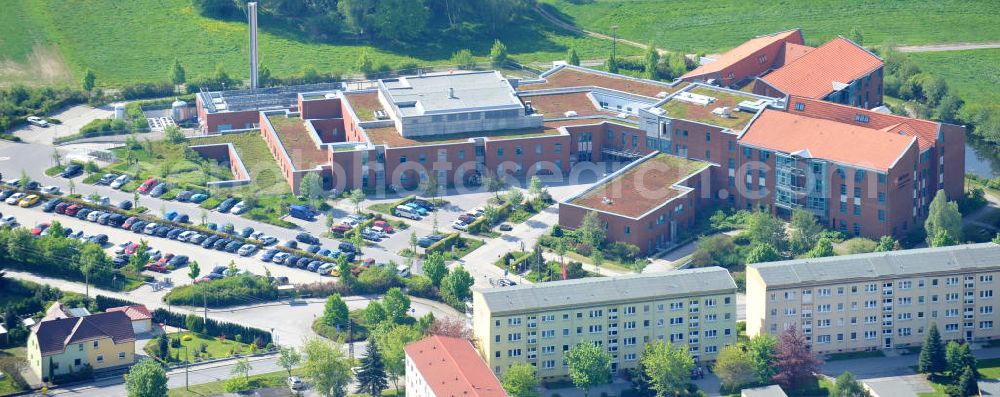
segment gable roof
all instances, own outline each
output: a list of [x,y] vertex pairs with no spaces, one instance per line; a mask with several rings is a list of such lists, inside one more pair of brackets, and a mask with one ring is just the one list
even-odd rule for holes
[[963,272],[994,270],[1000,268],[1000,245],[988,243],[917,249],[818,258],[802,259],[756,264],[747,264],[748,268],[756,269],[767,286],[799,285],[815,282],[862,279],[879,279],[910,276],[922,274],[953,274]]
[[492,315],[521,312],[527,310],[538,311],[570,305],[607,304],[614,302],[622,302],[697,295],[732,292],[737,286],[728,271],[720,267],[706,267],[702,268],[680,270],[664,273],[647,273],[610,277],[588,278],[498,288],[476,289],[482,296],[484,304]]
[[474,397],[503,397],[507,396],[495,374],[490,370],[469,341],[457,338],[435,335],[407,345],[404,350],[435,395],[441,397],[469,396]]
[[143,305],[131,305],[129,306],[115,307],[106,309],[106,312],[121,311],[125,313],[132,321],[152,319],[152,315],[148,309]]
[[755,37],[724,53],[717,58],[713,62],[703,65],[685,74],[680,78],[684,79],[719,72],[738,63],[743,60],[754,55],[759,51],[779,41],[783,41],[801,45],[803,42],[802,34],[800,29],[789,30]]
[[788,94],[820,99],[837,90],[834,85],[846,84],[864,76],[882,66],[883,62],[880,58],[849,40],[842,37],[838,37],[810,51],[762,78],[765,81],[779,90]]
[[130,320],[124,312],[117,311],[90,315],[82,317],[64,318],[39,322],[32,330],[36,335],[42,356],[57,354],[64,352],[66,346],[75,343],[106,338],[111,338],[115,344],[135,341],[135,337]]
[[[937,122],[878,112],[816,99],[792,95],[789,100],[788,108],[790,113],[798,114],[835,121],[842,123],[871,128],[893,133],[917,137],[921,152],[935,144],[941,124]],[[866,116],[868,121],[864,122],[858,121],[858,115]],[[796,103],[804,104],[802,110],[796,110]]]
[[42,321],[64,318],[80,317],[90,315],[89,311],[85,308],[69,308],[57,301],[47,309]]
[[819,158],[844,164],[850,164],[878,170],[887,171],[915,142],[916,138],[895,134],[890,134],[874,129],[769,109],[765,109],[740,138],[740,143],[787,153],[805,153],[808,157]]

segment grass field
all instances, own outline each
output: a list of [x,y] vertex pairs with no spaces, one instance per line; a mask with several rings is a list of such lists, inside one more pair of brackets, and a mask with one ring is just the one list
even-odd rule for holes
[[[200,351],[200,347],[202,343],[206,344],[206,353],[200,353],[201,359],[222,358],[230,356],[232,351],[238,347],[244,354],[248,352],[248,345],[231,340],[234,336],[230,336],[227,340],[223,341],[203,334],[198,334],[191,332],[182,332],[178,333],[168,334],[169,338],[182,338],[181,344],[182,348],[176,348],[170,347],[169,350],[171,357],[177,356],[181,361],[185,360],[185,348],[188,349],[189,360],[195,361],[194,353]],[[144,350],[151,355],[155,352],[158,344],[158,339],[153,338],[144,346]],[[191,340],[184,340],[184,336],[191,336]]]
[[892,0],[873,2],[858,0],[833,0],[753,2],[734,0],[720,0],[709,2],[697,0],[680,0],[668,2],[653,0],[540,0],[545,4],[553,6],[574,24],[588,30],[609,34],[611,25],[618,25],[619,36],[643,43],[653,39],[658,47],[674,50],[713,52],[730,48],[753,36],[800,27],[810,45],[821,43],[839,34],[847,35],[854,26],[864,34],[866,44],[882,43],[891,40],[899,44],[923,44],[943,42],[976,42],[1000,40],[1000,8],[991,0],[964,1],[960,0]]
[[[4,395],[22,391],[21,387],[14,381],[13,377],[6,373],[0,380],[0,395]],[[15,359],[23,360],[26,356],[26,352],[24,347],[12,347],[14,348],[0,349],[0,360]]]
[[921,53],[911,53],[906,56],[916,63],[922,71],[945,80],[951,89],[960,97],[968,103],[996,104],[1000,102],[1000,49],[984,49],[980,50],[953,51]]
[[[94,71],[99,86],[111,86],[140,81],[165,81],[173,58],[178,58],[187,70],[188,79],[211,74],[221,61],[233,78],[246,79],[247,32],[245,23],[211,19],[200,16],[188,0],[142,0],[120,1],[94,0],[7,0],[0,19],[0,84],[16,80],[31,84],[34,74],[49,73],[58,77],[43,82],[74,83],[88,67]],[[366,48],[371,50],[375,65],[434,64],[446,63],[453,53],[468,46],[477,57],[486,57],[493,39],[478,40],[474,43],[453,38],[407,46],[374,48],[348,40],[334,43],[306,42],[295,32],[287,31],[261,16],[260,59],[278,77],[299,74],[309,65],[321,72],[345,73],[355,69],[357,56]],[[537,20],[527,20],[510,26],[499,38],[507,44],[513,58],[522,62],[562,60],[568,47],[574,47],[583,59],[605,57],[611,48],[608,42],[555,29]],[[639,49],[619,49],[627,54],[639,54]]]

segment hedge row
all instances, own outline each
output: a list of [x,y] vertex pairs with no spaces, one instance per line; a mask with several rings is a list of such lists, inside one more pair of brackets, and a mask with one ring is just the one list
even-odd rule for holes
[[[210,318],[205,324],[205,328],[202,333],[213,336],[226,335],[230,338],[236,335],[241,335],[245,341],[257,341],[260,348],[272,343],[272,337],[270,331],[258,328],[245,326],[228,322],[222,322]],[[174,327],[187,329],[186,319],[187,315],[177,313],[160,308],[153,311],[153,321]],[[99,309],[103,311],[111,307],[138,305],[138,303],[118,298],[96,295],[95,300]]]
[[437,252],[444,253],[451,249],[460,239],[460,233],[456,232],[455,233],[451,233],[444,238],[426,248],[425,253],[429,255],[429,254]]
[[[468,226],[468,232],[471,234],[479,234],[487,230],[486,225],[486,221],[485,217],[480,217]],[[511,203],[505,202],[497,207],[498,213],[498,220],[501,222],[507,218],[511,213]]]

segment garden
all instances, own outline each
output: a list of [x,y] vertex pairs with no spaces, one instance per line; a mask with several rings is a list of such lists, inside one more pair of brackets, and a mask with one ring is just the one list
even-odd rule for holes
[[160,335],[160,336],[149,341],[143,348],[148,355],[168,364],[175,363],[202,362],[201,361],[253,354],[260,349],[255,343],[245,343],[242,335],[222,335],[216,337],[188,331]]

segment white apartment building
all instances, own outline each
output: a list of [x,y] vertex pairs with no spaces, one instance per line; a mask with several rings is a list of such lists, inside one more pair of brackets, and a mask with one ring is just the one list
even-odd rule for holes
[[778,334],[794,324],[804,333],[813,350],[820,354],[897,348],[921,345],[931,322],[936,323],[944,340],[984,341],[996,338],[1000,333],[995,327],[995,291],[1000,283],[1000,245],[986,243],[965,245],[753,264],[747,266],[747,332],[751,337],[761,333]]
[[728,271],[719,267],[713,267],[660,273],[590,278],[508,287],[473,290],[473,328],[479,348],[490,368],[498,374],[514,363],[527,362],[535,366],[542,379],[567,376],[567,368],[563,354],[578,343],[592,343],[605,347],[611,358],[612,372],[635,367],[645,344],[659,340],[686,345],[697,361],[713,361],[720,349],[736,342],[736,285]]
[[485,364],[469,341],[452,337],[434,335],[408,345],[404,348],[405,358],[405,379],[406,397],[452,397],[456,396],[477,397],[508,397],[497,377]]

